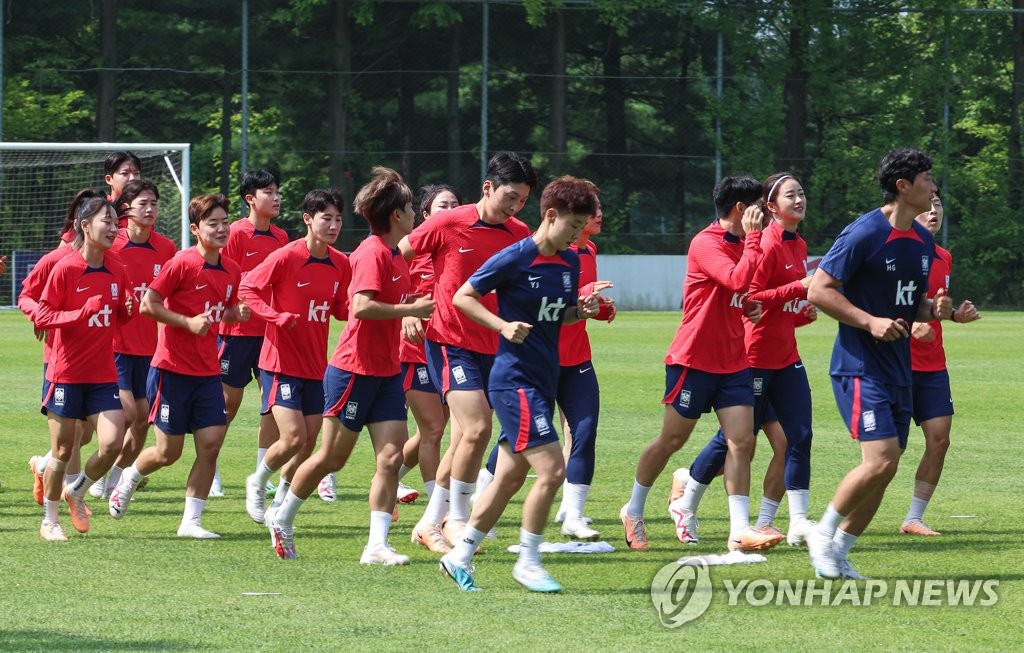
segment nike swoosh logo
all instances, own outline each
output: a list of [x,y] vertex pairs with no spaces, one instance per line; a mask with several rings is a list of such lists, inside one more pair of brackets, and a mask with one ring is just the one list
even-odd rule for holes
[[393,276],[391,280],[394,282],[399,280],[401,279],[401,275],[397,276]]
[[542,276],[536,276],[528,275],[529,282],[530,281],[534,281],[538,280],[542,278]]
[[785,265],[785,269],[787,270],[792,268],[795,266],[792,264],[788,264],[790,265]]
[[590,367],[587,367],[589,368],[581,369],[580,368],[579,373],[582,374],[583,374],[592,370],[594,368]]
[[459,253],[466,253],[474,251],[472,248],[464,248],[460,247],[459,249]]
[[802,364],[798,364],[794,366],[796,370],[797,369],[800,369],[804,367]]
[[78,287],[76,288],[76,292],[83,292],[89,290],[89,287],[82,288]]
[[434,276],[433,273],[423,273],[420,275],[422,279],[426,279],[430,278]]
[[246,252],[245,256],[248,257],[259,254],[259,252]]
[[896,258],[888,259],[889,258],[885,259],[885,262],[887,265],[892,263],[895,262]]
[[299,288],[304,287],[310,285],[311,282],[298,282],[297,285]]
[[195,290],[200,290],[205,288],[206,286],[207,288],[207,284],[202,284],[204,285],[196,285]]

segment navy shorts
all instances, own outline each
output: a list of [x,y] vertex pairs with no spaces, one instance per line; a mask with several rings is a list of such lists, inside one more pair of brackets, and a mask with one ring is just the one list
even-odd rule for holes
[[932,372],[913,372],[913,414],[914,422],[918,425],[927,420],[939,417],[953,416],[954,410],[949,378],[947,370]]
[[51,383],[47,389],[47,393],[44,398],[42,407],[44,414],[49,413],[65,418],[83,420],[90,416],[110,410],[122,410],[122,406],[116,383],[107,383],[88,384],[80,383]]
[[431,378],[443,397],[450,391],[487,390],[487,383],[494,360],[494,355],[483,354],[466,349],[449,345],[438,344],[431,341],[426,341],[426,350]]
[[261,414],[268,414],[273,406],[278,406],[299,411],[304,415],[322,415],[324,411],[324,385],[322,380],[307,379],[261,370],[260,377],[262,392]]
[[[47,365],[45,362],[43,365],[43,370],[41,393],[41,402],[45,405],[49,391],[50,383],[47,379],[46,372],[47,374]],[[45,406],[41,412],[45,415]]]
[[196,376],[184,375],[152,367],[148,376],[147,395],[150,405],[149,422],[166,435],[182,435],[195,432],[200,429],[215,426],[226,426],[226,409],[219,376]]
[[344,427],[356,433],[360,432],[365,425],[385,421],[407,421],[407,411],[400,373],[389,377],[366,376],[352,373],[328,364],[324,382],[324,416],[338,418]]
[[147,382],[152,359],[151,356],[134,355],[115,353],[115,361],[117,369],[119,390],[129,390],[136,399],[142,399],[147,397]]
[[519,388],[514,390],[491,390],[488,394],[501,428],[498,442],[506,441],[514,453],[520,453],[532,447],[559,442],[559,437],[553,422],[553,411],[556,400],[552,397],[544,397],[535,388]]
[[429,372],[429,365],[418,363],[402,363],[402,369],[403,389],[406,393],[411,390],[436,394],[440,394],[437,389],[432,380]]
[[747,368],[734,373],[724,374],[710,373],[678,365],[666,365],[666,391],[662,403],[673,407],[683,418],[698,419],[703,414],[711,411],[734,406],[754,404],[754,396],[751,370]]
[[909,428],[912,412],[912,391],[910,387],[898,386],[881,383],[869,377],[832,376],[833,391],[839,411],[851,434],[851,438],[867,441],[897,437],[900,449],[905,448],[908,440]]
[[218,336],[218,353],[220,361],[221,373],[220,377],[223,384],[236,388],[244,388],[254,379],[259,379],[259,372],[258,363],[264,339],[262,336]]

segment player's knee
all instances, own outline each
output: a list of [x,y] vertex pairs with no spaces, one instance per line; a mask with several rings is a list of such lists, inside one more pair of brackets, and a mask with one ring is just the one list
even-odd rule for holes
[[384,447],[376,457],[378,469],[397,472],[401,465],[404,459],[403,451],[400,447]]

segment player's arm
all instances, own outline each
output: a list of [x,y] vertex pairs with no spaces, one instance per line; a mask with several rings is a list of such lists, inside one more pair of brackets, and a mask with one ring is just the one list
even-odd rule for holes
[[266,321],[283,328],[293,328],[298,320],[299,316],[290,312],[280,312],[274,309],[270,303],[270,299],[274,290],[281,259],[277,257],[271,257],[261,263],[243,277],[239,289],[239,296],[251,312]]
[[[734,262],[727,252],[723,251],[706,239],[701,239],[696,245],[703,269],[714,282],[734,292],[744,292],[748,290],[762,252],[760,244],[761,236],[760,226],[761,216],[760,209],[755,203],[745,209],[742,220],[745,235],[743,252],[739,262]],[[693,254],[694,244],[691,244],[691,257]]]
[[847,325],[867,331],[877,340],[890,341],[910,335],[905,322],[874,316],[852,304],[840,291],[842,285],[841,281],[819,268],[812,277],[808,291],[808,299],[826,314]]
[[34,324],[37,329],[52,329],[71,325],[87,319],[98,312],[103,306],[103,298],[98,294],[88,298],[86,302],[81,308],[73,310],[60,310],[55,305],[50,303],[50,297],[45,294],[38,304],[35,315]]
[[397,318],[412,317],[423,319],[429,318],[433,314],[435,302],[429,295],[417,298],[410,303],[398,304],[383,303],[375,299],[377,291],[373,290],[364,290],[353,294],[351,302],[351,314],[354,318],[362,320],[384,320]]
[[338,321],[347,321],[349,316],[348,287],[351,280],[351,272],[350,268],[344,268],[343,281],[339,283],[337,293],[336,291],[332,305],[331,313]]
[[[532,325],[524,322],[507,322],[491,311],[481,302],[482,295],[468,280],[456,293],[453,299],[453,305],[475,322],[489,329],[497,332],[508,341],[518,344],[522,342],[530,332]],[[566,311],[570,313],[575,311]]]
[[196,335],[204,336],[213,324],[212,309],[195,316],[189,317],[171,310],[164,305],[162,295],[151,287],[143,297],[140,307],[140,313],[168,326],[186,330]]
[[134,318],[137,314],[137,308],[134,301],[134,291],[130,290],[136,285],[129,279],[127,269],[122,267],[121,279],[120,282],[124,291],[124,299],[118,303],[117,317],[120,324],[124,324]]
[[925,322],[939,320],[950,319],[953,311],[952,300],[949,296],[945,288],[939,288],[932,300],[922,295],[917,308],[917,312],[914,322]]
[[[613,298],[598,294],[598,313],[590,319],[612,322],[616,314],[616,309]],[[587,284],[580,288],[579,297],[580,302],[593,293],[601,293],[603,290],[615,287],[611,281],[599,280]]]
[[406,261],[412,260],[417,254],[414,250],[409,242],[409,238],[407,234],[398,242],[398,247],[403,256]]

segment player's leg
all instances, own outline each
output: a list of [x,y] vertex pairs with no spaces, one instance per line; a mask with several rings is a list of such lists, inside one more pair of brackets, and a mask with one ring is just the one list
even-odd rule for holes
[[409,564],[409,556],[397,553],[388,542],[388,535],[392,519],[392,511],[395,505],[398,482],[398,471],[402,463],[402,451],[407,439],[407,423],[404,419],[379,421],[367,424],[375,454],[376,470],[371,482],[369,495],[370,525],[368,541],[360,559],[361,564],[379,564],[389,566]]
[[[432,494],[441,457],[440,451],[442,439],[447,421],[447,410],[442,404],[439,396],[436,391],[428,392],[416,389],[411,389],[406,393],[407,403],[417,425],[415,437],[409,439],[404,451],[405,457],[402,468],[407,469],[414,467],[418,463],[428,496]],[[398,498],[400,502],[410,502],[411,492],[400,487]]]
[[753,415],[753,405],[733,405],[716,410],[729,449],[724,468],[724,476],[730,515],[730,534],[728,544],[729,550],[754,551],[774,547],[782,538],[782,533],[760,531],[751,527],[749,517],[750,466],[754,448]]
[[599,419],[600,391],[593,365],[589,363],[562,369],[567,371],[561,375],[558,391],[558,404],[567,421],[572,443],[568,461],[565,465],[565,478],[562,503],[565,508],[565,517],[561,531],[563,535],[578,539],[594,541],[600,539],[600,533],[586,524],[583,513],[594,475],[596,456],[596,442]]
[[196,456],[187,481],[183,517],[177,533],[179,537],[188,537],[198,539],[217,539],[219,535],[203,528],[201,524],[202,513],[209,495],[217,465],[217,460],[226,434],[226,423],[195,428],[194,437]]
[[938,372],[914,372],[913,379],[914,420],[921,427],[925,441],[925,448],[916,472],[913,494],[907,515],[899,530],[903,534],[937,536],[941,534],[928,526],[923,520],[924,513],[933,495],[942,473],[945,458],[949,448],[953,412],[948,372],[943,370]]
[[50,458],[42,472],[44,517],[40,529],[40,536],[46,541],[63,541],[67,539],[59,520],[59,509],[64,481],[64,473],[76,440],[76,427],[78,419],[74,417],[64,417],[53,411],[48,411],[48,423],[50,434]]
[[491,437],[492,423],[492,411],[482,388],[471,390],[450,391],[446,397],[453,416],[458,420],[462,433],[461,438],[453,453],[449,483],[449,510],[442,529],[449,544],[457,541],[468,517],[470,497],[474,493],[481,464]]
[[[154,422],[154,445],[144,448],[133,464],[125,468],[118,483],[111,491],[108,503],[111,516],[116,519],[124,518],[134,494],[142,478],[150,475],[162,468],[174,464],[182,455],[184,440],[184,426],[177,427],[169,426],[165,419],[164,423]],[[180,429],[180,433],[168,434],[163,428]]]
[[[811,394],[805,368],[801,362],[797,362],[777,372],[769,389],[770,406],[779,418],[785,447],[783,479],[790,513],[789,527],[786,538],[788,544],[795,546],[801,543],[810,532],[814,525],[807,517],[809,502],[809,487],[811,471],[812,413]],[[776,445],[773,439],[773,452]]]
[[559,443],[555,441],[526,449],[522,455],[534,470],[537,478],[524,500],[522,524],[520,534],[520,548],[518,560],[513,570],[514,579],[531,591],[550,592],[560,591],[561,587],[541,565],[539,547],[543,540],[543,532],[549,518],[552,503],[565,478],[565,464]]

